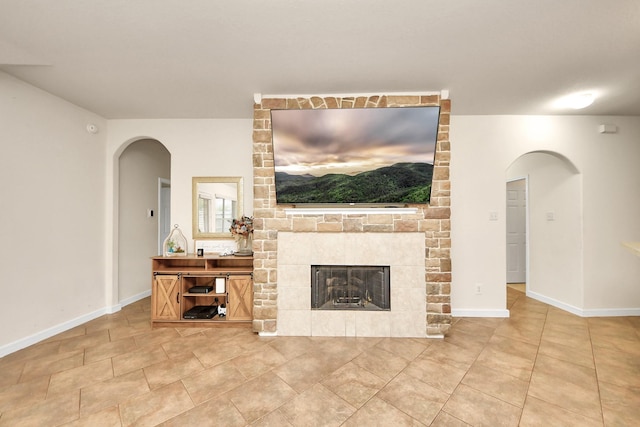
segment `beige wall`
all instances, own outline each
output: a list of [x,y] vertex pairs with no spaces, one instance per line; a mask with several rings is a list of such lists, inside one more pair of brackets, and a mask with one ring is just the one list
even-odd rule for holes
[[[94,114],[0,72],[0,242],[0,263],[2,267],[0,310],[0,356],[13,351],[104,313],[105,303],[104,261],[105,193],[105,154],[107,121]],[[97,124],[99,131],[96,135],[86,131],[87,123]]]

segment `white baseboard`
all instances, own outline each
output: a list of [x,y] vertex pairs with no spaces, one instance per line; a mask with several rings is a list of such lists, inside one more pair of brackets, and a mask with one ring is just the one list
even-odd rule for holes
[[122,309],[122,305],[120,304],[116,304],[111,306],[106,307],[106,313],[108,314],[112,314],[117,312],[121,310]]
[[0,347],[0,357],[7,355],[42,341],[60,333],[64,332],[78,326],[95,319],[103,315],[115,313],[125,306],[147,297],[151,295],[151,290],[149,290],[125,299],[118,304],[106,307],[70,320],[44,330],[26,337],[4,345]]
[[17,351],[61,333],[95,319],[107,313],[107,308],[103,308],[90,313],[89,313],[51,327],[32,335],[28,336],[7,344],[0,347],[0,357],[4,357],[6,355]]
[[526,295],[532,298],[581,317],[612,317],[635,316],[640,316],[640,308],[613,308],[591,309],[582,309],[562,302],[535,292],[527,290]]
[[452,309],[452,317],[483,317],[504,318],[508,318],[510,314],[509,315],[509,310],[505,309]]
[[261,337],[274,337],[278,336],[277,331],[275,332],[269,332],[261,331],[263,332],[258,332],[258,335]]
[[620,308],[616,309],[587,309],[583,310],[584,317],[617,317],[636,316],[640,316],[640,308]]
[[582,310],[579,308],[562,302],[538,293],[531,291],[527,289],[526,296],[532,298],[536,300],[571,313],[583,317]]

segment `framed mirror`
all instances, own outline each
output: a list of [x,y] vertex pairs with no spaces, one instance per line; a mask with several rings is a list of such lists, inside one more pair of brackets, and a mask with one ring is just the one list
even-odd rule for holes
[[192,177],[192,223],[193,239],[232,239],[229,229],[234,218],[239,218],[243,211],[242,205],[243,197],[243,177]]

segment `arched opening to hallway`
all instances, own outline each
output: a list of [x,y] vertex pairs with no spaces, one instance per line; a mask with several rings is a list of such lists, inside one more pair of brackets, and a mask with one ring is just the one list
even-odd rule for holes
[[153,139],[140,139],[131,143],[123,150],[118,159],[118,221],[118,254],[117,263],[118,301],[121,306],[126,305],[150,294],[151,281],[149,275],[149,257],[159,254],[159,242],[162,238],[163,225],[171,222],[166,217],[169,213],[171,166],[171,155],[162,143]]
[[[556,152],[540,151],[525,154],[514,161],[507,170],[507,182],[526,178],[526,206],[525,211],[526,237],[525,274],[526,292],[528,296],[574,312],[583,305],[583,285],[582,175],[570,160]],[[507,231],[514,226],[507,224]]]

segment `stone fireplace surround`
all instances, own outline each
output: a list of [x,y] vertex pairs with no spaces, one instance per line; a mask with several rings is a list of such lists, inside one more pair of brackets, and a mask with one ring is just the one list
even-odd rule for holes
[[[449,329],[451,321],[450,292],[451,283],[450,194],[449,166],[450,152],[449,131],[450,101],[435,95],[398,96],[390,95],[345,97],[263,98],[254,104],[253,155],[254,181],[254,311],[253,330],[262,335],[388,336],[413,336],[442,337]],[[307,213],[276,204],[273,156],[270,123],[270,109],[337,108],[384,108],[423,105],[440,105],[440,117],[430,205],[415,205],[412,212],[395,212],[391,209],[350,213],[346,209]],[[310,313],[310,262],[301,268],[302,259],[318,264],[378,264],[393,265],[394,256],[388,248],[408,248],[404,255],[418,264],[392,266],[392,310],[388,312],[345,312],[327,311]],[[371,254],[369,260],[349,261],[345,252],[338,251],[327,260],[317,261],[315,256],[331,248],[350,246],[359,247],[354,253]],[[394,310],[394,297],[404,299],[402,292],[411,294],[411,302]],[[301,280],[303,273],[305,277],[304,292]],[[381,314],[387,317],[366,317]],[[400,286],[394,289],[394,282],[399,282]],[[309,259],[300,256],[307,252]],[[404,277],[411,280],[403,284]]]

